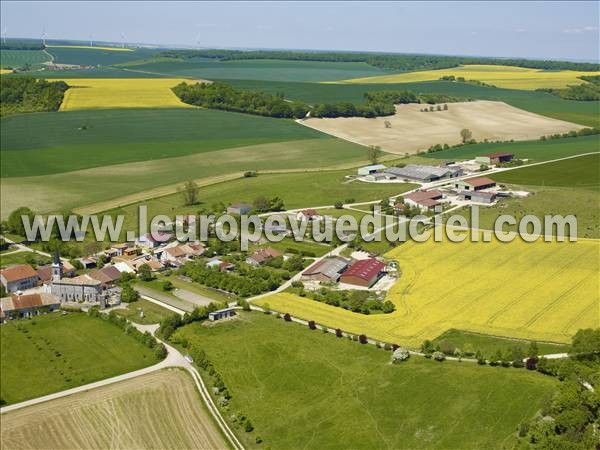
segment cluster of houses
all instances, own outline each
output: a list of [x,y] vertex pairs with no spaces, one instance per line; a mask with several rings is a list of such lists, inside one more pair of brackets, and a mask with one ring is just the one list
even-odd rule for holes
[[382,262],[374,258],[370,257],[366,259],[352,260],[338,256],[322,259],[306,269],[302,274],[303,281],[312,281],[320,283],[339,283],[366,288],[372,288],[385,274],[386,265]]

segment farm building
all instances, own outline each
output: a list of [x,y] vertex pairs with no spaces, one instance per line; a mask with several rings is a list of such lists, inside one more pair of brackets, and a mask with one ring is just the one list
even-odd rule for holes
[[418,207],[422,209],[432,210],[441,203],[438,200],[442,199],[443,195],[441,191],[437,190],[430,190],[428,191],[418,191],[411,193],[407,194],[403,196],[405,204],[414,207]]
[[497,164],[511,161],[514,157],[514,154],[506,152],[499,152],[477,157],[475,158],[475,162],[483,164]]
[[243,215],[247,215],[252,209],[252,205],[244,203],[237,203],[239,204],[234,204],[227,207],[227,213],[230,214]]
[[258,266],[263,264],[269,261],[274,258],[282,256],[282,253],[272,248],[269,247],[257,250],[251,255],[246,258],[246,263],[251,265]]
[[382,164],[374,164],[376,165],[371,165],[358,168],[357,172],[358,176],[363,176],[376,173],[386,169],[386,166]]
[[467,191],[458,192],[458,196],[466,200],[470,200],[477,203],[490,204],[496,200],[497,196],[496,192],[476,191],[471,192]]
[[169,233],[165,233],[158,231],[153,232],[144,234],[136,239],[136,244],[140,247],[148,249],[153,249],[159,246],[164,243],[168,242],[173,236]]
[[345,259],[340,257],[335,257],[333,258],[326,258],[321,260],[307,268],[302,274],[302,278],[308,280],[312,280],[320,282],[338,282],[342,273],[348,266],[350,262]]
[[40,314],[42,312],[50,312],[56,310],[60,307],[60,301],[55,297],[48,293],[36,293],[23,295],[12,294],[11,296],[0,299],[0,308],[4,319],[13,319],[23,317],[29,317]]
[[320,216],[316,210],[311,208],[297,212],[297,220],[298,220],[305,221],[303,220],[312,221],[317,220],[321,217]]
[[425,183],[447,178],[452,178],[460,175],[460,169],[455,169],[421,165],[411,164],[404,167],[393,167],[387,169],[383,172],[399,179],[405,179]]
[[344,272],[340,275],[340,282],[365,287],[371,287],[380,279],[384,272],[385,264],[373,258],[361,260],[355,262]]
[[39,279],[38,273],[29,265],[19,265],[11,267],[5,269],[0,272],[0,281],[7,292],[13,292],[32,288],[38,285]]
[[393,180],[397,179],[397,176],[390,173],[389,173],[381,172],[383,173],[378,173],[370,174],[365,176],[364,179],[368,181],[384,181]]
[[233,317],[236,315],[235,308],[226,308],[215,311],[209,313],[208,317],[210,321],[216,321],[221,320],[227,318]]
[[455,189],[463,191],[476,191],[494,187],[496,186],[496,182],[491,179],[487,177],[478,177],[464,180],[459,180],[454,183]]

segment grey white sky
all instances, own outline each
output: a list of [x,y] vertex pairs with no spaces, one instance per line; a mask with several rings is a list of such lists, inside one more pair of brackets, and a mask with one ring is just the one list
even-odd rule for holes
[[123,32],[129,42],[210,47],[274,48],[402,52],[544,58],[598,61],[599,57],[599,41],[600,3],[596,1],[582,2],[293,2],[114,2],[3,1],[0,6],[2,31],[10,37],[40,37],[45,29],[48,39],[88,39],[91,34],[95,40],[120,41]]

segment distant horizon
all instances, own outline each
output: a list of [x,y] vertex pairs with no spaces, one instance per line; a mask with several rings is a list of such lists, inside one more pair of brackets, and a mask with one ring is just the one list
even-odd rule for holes
[[[417,55],[482,58],[505,59],[515,59],[560,61],[590,63],[600,63],[600,56],[596,59],[582,59],[551,57],[529,56],[486,55],[482,54],[456,54],[428,52],[411,52],[391,51],[369,50],[351,50],[316,48],[295,48],[273,47],[238,47],[216,46],[195,46],[177,43],[161,44],[146,42],[125,42],[125,47],[139,47],[165,49],[202,50],[206,50],[210,49],[221,50],[258,51],[284,51],[318,53],[356,53],[402,55]],[[82,45],[89,45],[89,40],[78,38],[46,38],[46,45],[52,45],[52,43],[65,42],[76,43]],[[42,42],[42,38],[27,36],[6,36],[6,40],[29,40]],[[94,44],[106,44],[117,47],[122,45],[122,42],[107,40],[93,40]]]
[[39,40],[44,34],[47,40],[72,40],[122,43],[127,42],[164,47],[193,48],[262,49],[278,48],[294,50],[391,53],[410,54],[472,56],[594,62],[600,61],[600,3],[581,1],[505,1],[355,2],[333,1],[313,2],[245,1],[239,2],[159,1],[143,3],[132,1],[23,1],[3,0],[0,4],[0,26],[3,36],[21,36]]

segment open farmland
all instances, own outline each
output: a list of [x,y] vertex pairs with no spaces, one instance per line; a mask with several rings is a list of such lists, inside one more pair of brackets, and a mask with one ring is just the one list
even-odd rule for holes
[[5,68],[9,67],[12,68],[19,68],[26,65],[35,66],[51,60],[50,54],[42,50],[12,50],[2,49],[0,52],[0,67]]
[[[363,345],[265,315],[245,312],[236,320],[224,322],[209,327],[196,323],[180,329],[176,336],[186,337],[191,346],[204,350],[231,394],[230,410],[244,412],[254,425],[253,434],[239,433],[248,448],[254,447],[254,436],[261,436],[265,447],[281,449],[312,448],[343,448],[362,449],[385,448],[451,448],[472,449],[511,448],[518,423],[534,415],[544,397],[555,387],[554,380],[528,371],[478,366],[474,364],[442,363],[415,357],[400,365],[389,365],[390,353],[369,345]],[[435,408],[428,407],[435,398]]]
[[584,156],[532,166],[493,175],[494,181],[505,183],[522,185],[545,186],[567,187],[587,189],[596,191],[600,191],[600,151],[595,154]]
[[489,243],[464,241],[460,243],[443,242],[437,243],[430,239],[424,243],[409,242],[389,252],[386,256],[399,262],[402,275],[389,292],[387,298],[396,304],[396,312],[384,315],[366,316],[286,293],[277,294],[258,300],[258,304],[268,303],[273,309],[355,333],[363,333],[372,338],[417,347],[425,339],[433,339],[451,328],[500,336],[566,343],[579,328],[597,327],[597,315],[600,281],[597,275],[600,269],[598,258],[600,243],[596,241],[526,243],[518,239],[507,244],[494,241]]
[[211,79],[225,79],[288,81],[306,81],[310,82],[325,81],[333,81],[351,77],[383,75],[387,72],[362,62],[330,62],[308,61],[262,60],[235,60],[227,61],[205,60],[181,60],[173,58],[160,58],[155,60],[126,63],[121,66],[135,70],[163,74],[169,74],[173,77],[187,77]]
[[[500,102],[482,101],[460,103],[450,103],[446,111],[421,112],[424,105],[418,104],[396,105],[396,114],[392,116],[372,118],[312,118],[300,121],[305,125],[347,140],[365,145],[376,145],[389,152],[398,154],[415,153],[436,144],[457,144],[461,142],[460,131],[465,128],[471,129],[475,140],[529,140],[538,138],[542,135],[566,132],[583,128],[575,124],[544,117],[521,110]],[[392,126],[388,129],[384,122],[389,122]]]
[[435,93],[470,99],[500,101],[521,109],[538,114],[584,125],[600,127],[600,101],[576,101],[563,99],[549,93],[511,89],[495,88],[464,83],[441,81],[385,84],[355,84],[311,83],[275,81],[243,80],[224,80],[239,89],[247,89],[275,93],[282,92],[288,99],[301,100],[311,104],[320,103],[328,103],[344,101],[359,103],[364,101],[364,93],[389,90],[408,90],[420,93]]
[[53,46],[47,50],[53,57],[54,63],[93,66],[107,66],[151,57],[162,51],[158,49],[147,49],[143,48],[129,49],[120,49],[113,47],[106,48],[102,47],[92,47],[82,45],[78,46]]
[[70,87],[66,92],[59,111],[67,111],[87,109],[134,108],[171,108],[175,107],[190,108],[193,107],[180,101],[178,97],[170,89],[183,81],[182,79],[160,78],[153,79],[147,78],[119,78],[115,79],[93,78],[71,79],[63,79]]
[[193,382],[188,374],[179,370],[172,369],[158,372],[8,413],[2,416],[1,427],[1,442],[3,450],[60,448],[79,449],[104,448],[154,448],[159,449],[191,448],[211,450],[228,448],[227,443],[213,424],[210,416],[203,408]]
[[496,144],[498,143],[478,143],[422,155],[425,158],[433,160],[451,160],[472,159],[478,156],[500,151],[513,153],[517,159],[527,159],[534,162],[538,162],[595,152],[600,152],[600,136],[596,135],[582,137],[554,139],[542,141],[538,140]]
[[345,82],[364,84],[365,83],[397,83],[439,80],[443,76],[463,77],[468,80],[478,80],[501,88],[532,90],[543,88],[564,88],[570,85],[586,83],[578,77],[589,75],[597,75],[597,72],[581,72],[569,70],[551,71],[519,67],[486,65],[465,65],[454,68],[425,71],[420,71],[346,80]]
[[[109,322],[80,313],[75,313],[63,316],[59,313],[38,316],[31,320],[12,321],[0,327],[1,340],[0,390],[2,399],[10,404],[68,389],[142,368],[157,362],[154,352],[133,338],[126,335],[117,327]],[[27,374],[27,383],[23,382],[23,374]]]

